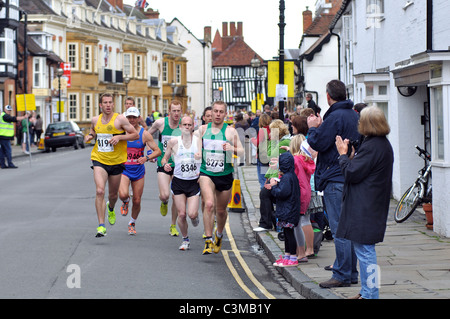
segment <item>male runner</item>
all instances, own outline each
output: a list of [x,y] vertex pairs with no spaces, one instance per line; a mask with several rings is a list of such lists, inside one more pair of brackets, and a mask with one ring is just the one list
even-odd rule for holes
[[[128,235],[136,235],[135,223],[141,209],[141,199],[143,191],[145,178],[145,162],[149,161],[161,155],[161,152],[150,133],[140,126],[140,111],[135,107],[129,107],[125,113],[126,117],[130,123],[139,133],[139,139],[135,141],[127,141],[127,161],[121,178],[119,190],[119,197],[122,201],[121,212],[122,216],[126,216],[128,213],[128,206],[130,198],[129,191],[130,181],[133,193],[133,203],[131,217],[128,226]],[[144,156],[144,150],[147,145],[147,148],[152,150],[152,154],[148,156]]]
[[[223,231],[227,218],[227,213],[226,208],[230,199],[233,180],[232,154],[239,156],[243,154],[244,150],[242,146],[236,129],[224,123],[227,112],[227,106],[225,102],[221,101],[215,101],[212,107],[213,121],[206,125],[201,126],[199,130],[199,143],[203,146],[202,151],[202,162],[200,173],[199,181],[202,197],[204,197],[205,205],[203,213],[204,226],[205,230],[205,247],[202,254],[208,254],[220,252],[222,241]],[[214,207],[216,212],[217,227],[215,233],[215,241],[212,240],[214,220]]]
[[[157,167],[157,176],[159,188],[159,197],[161,201],[160,211],[162,216],[166,216],[167,214],[170,191],[170,185],[174,171],[166,172],[161,164],[161,160],[165,153],[168,141],[174,136],[179,136],[181,133],[179,129],[179,125],[182,109],[180,101],[172,100],[169,106],[169,116],[167,117],[156,120],[150,128],[148,132],[152,135],[157,131],[159,131],[159,147],[163,154],[158,158]],[[179,234],[176,228],[177,213],[176,206],[172,202],[172,218],[169,232],[171,236],[178,236]],[[173,163],[170,159],[169,162],[173,168]]]
[[[91,153],[91,159],[93,164],[94,180],[96,187],[96,195],[95,204],[99,225],[97,229],[96,237],[102,237],[106,235],[105,220],[105,205],[108,210],[108,221],[112,226],[115,222],[115,216],[114,207],[118,197],[118,192],[122,171],[127,158],[127,145],[126,141],[139,139],[139,135],[135,129],[122,114],[114,113],[113,95],[105,93],[100,96],[100,106],[102,113],[97,116],[92,118],[90,132],[85,138],[86,143],[95,138],[96,140],[94,147]],[[104,199],[106,184],[108,182],[108,201],[106,204]]]
[[[178,212],[178,225],[182,235],[183,240],[179,250],[186,250],[190,248],[190,243],[188,235],[188,226],[186,218],[186,212],[195,228],[199,224],[198,214],[200,190],[198,179],[200,171],[201,159],[198,147],[197,137],[193,136],[194,130],[194,124],[193,119],[189,116],[183,116],[181,123],[181,136],[176,137],[171,139],[168,143],[165,154],[161,162],[166,172],[173,171],[173,177],[171,187],[176,208]],[[173,169],[169,162],[171,156],[175,165]],[[194,157],[197,153],[197,159]]]
[[[125,100],[125,111],[126,109],[127,110],[131,107],[136,107],[134,98],[130,97],[127,97]],[[142,117],[139,118],[139,122],[138,124],[144,128],[146,131],[148,128],[148,127],[145,121]],[[124,116],[125,114],[126,110],[124,113]]]

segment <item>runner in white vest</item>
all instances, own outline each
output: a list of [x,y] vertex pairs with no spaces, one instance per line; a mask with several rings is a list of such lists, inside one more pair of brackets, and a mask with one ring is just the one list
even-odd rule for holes
[[[173,170],[173,177],[171,185],[171,190],[174,197],[174,202],[178,211],[178,225],[182,235],[183,240],[179,250],[186,250],[190,248],[190,243],[188,235],[188,227],[186,215],[189,216],[194,227],[198,225],[199,221],[198,215],[200,188],[198,181],[201,163],[201,154],[198,149],[198,144],[197,137],[193,136],[194,128],[193,118],[184,115],[181,122],[181,136],[175,137],[168,141],[165,154],[161,161],[162,166],[167,173]],[[170,163],[171,157],[174,164],[174,169]],[[197,153],[198,159],[194,158]]]

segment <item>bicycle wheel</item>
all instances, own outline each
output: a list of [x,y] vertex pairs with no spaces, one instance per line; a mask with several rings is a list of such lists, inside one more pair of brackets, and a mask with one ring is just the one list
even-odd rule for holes
[[397,223],[401,223],[408,219],[418,206],[421,192],[422,185],[416,182],[404,193],[399,202],[395,210],[394,218]]

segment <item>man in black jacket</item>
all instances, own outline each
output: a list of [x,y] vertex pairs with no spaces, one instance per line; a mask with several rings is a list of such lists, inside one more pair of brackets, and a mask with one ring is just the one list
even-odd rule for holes
[[[0,166],[2,169],[9,168],[18,168],[12,162],[12,155],[11,142],[14,138],[14,125],[11,123],[20,121],[28,117],[28,114],[24,116],[14,117],[16,116],[11,116],[12,108],[10,105],[6,105],[4,112],[1,113],[0,118]],[[5,156],[7,161],[8,166],[5,165]]]
[[316,116],[312,115],[307,118],[309,128],[307,140],[312,149],[318,152],[317,163],[315,174],[315,191],[323,191],[323,200],[332,233],[334,237],[336,256],[334,264],[325,268],[332,270],[333,274],[330,280],[320,283],[321,288],[344,287],[348,287],[352,283],[357,283],[358,279],[358,274],[356,265],[357,261],[351,242],[347,239],[339,238],[335,236],[339,222],[341,212],[342,196],[344,180],[338,161],[339,155],[335,143],[337,134],[338,135],[355,143],[359,138],[359,134],[357,129],[358,123],[358,115],[353,109],[353,102],[346,99],[346,88],[344,83],[337,80],[333,80],[328,83],[326,88],[327,96],[327,100],[330,107],[324,116],[323,121],[320,115]]

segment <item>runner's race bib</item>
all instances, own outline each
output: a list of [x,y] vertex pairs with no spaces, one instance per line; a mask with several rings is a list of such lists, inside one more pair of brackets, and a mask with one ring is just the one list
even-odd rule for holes
[[109,143],[109,142],[113,136],[112,134],[108,134],[100,133],[98,134],[97,135],[97,139],[98,151],[101,152],[113,152],[114,150],[114,146]]
[[210,172],[215,173],[223,172],[224,170],[225,158],[225,154],[223,153],[216,153],[206,152],[206,157],[205,166],[206,170]]

